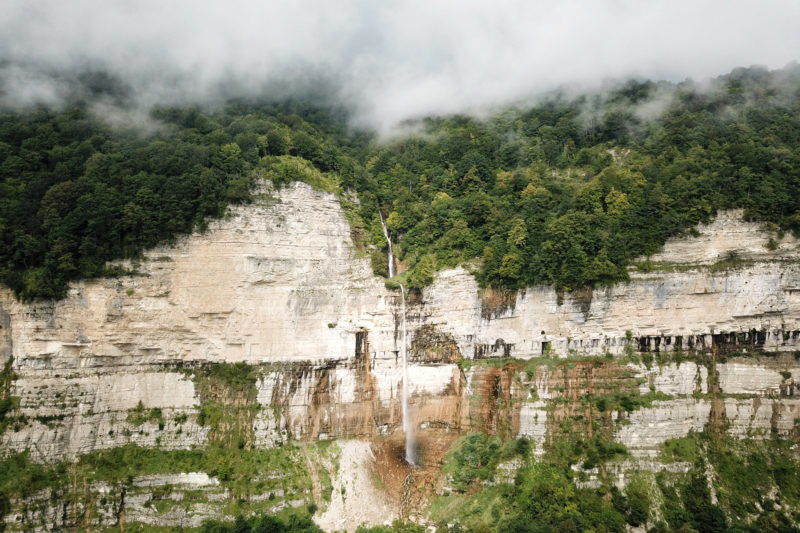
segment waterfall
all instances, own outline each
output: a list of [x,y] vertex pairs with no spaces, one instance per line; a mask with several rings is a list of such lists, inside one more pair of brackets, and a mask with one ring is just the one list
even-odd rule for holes
[[[403,372],[402,379],[402,389],[401,393],[403,428],[405,435],[405,459],[408,464],[412,465],[416,465],[414,432],[413,423],[410,415],[409,400],[409,382],[407,358],[407,336],[406,313],[406,302],[404,285],[400,284],[401,294],[401,319],[402,329],[401,352],[402,368]],[[388,245],[388,268],[389,278],[395,277],[392,243],[384,217],[379,210],[379,215],[384,235]]]
[[405,434],[405,458],[407,463],[411,465],[416,465],[414,430],[409,407],[409,393],[408,386],[409,380],[407,358],[407,339],[405,290],[401,283],[400,287],[401,291],[402,339],[401,349],[403,373],[402,390],[402,410],[403,426]]
[[388,250],[387,254],[388,264],[388,274],[389,278],[394,277],[394,262],[392,244],[388,230],[386,225],[385,220],[381,212],[379,210],[379,215],[384,235],[388,244]]

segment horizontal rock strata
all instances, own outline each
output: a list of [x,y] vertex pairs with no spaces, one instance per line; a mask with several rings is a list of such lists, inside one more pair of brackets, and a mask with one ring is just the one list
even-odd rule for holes
[[[53,462],[129,443],[170,450],[201,447],[220,435],[201,415],[210,393],[201,387],[198,370],[214,363],[245,363],[255,368],[253,394],[218,396],[226,408],[248,408],[249,445],[264,449],[291,440],[396,436],[402,428],[399,396],[402,384],[400,296],[372,274],[368,260],[352,245],[349,226],[335,197],[298,183],[262,196],[252,205],[232,208],[229,215],[170,247],[151,250],[137,264],[125,263],[135,275],[74,283],[62,302],[18,303],[7,289],[0,290],[0,363],[12,359],[16,378],[8,392],[20,401],[0,442],[4,453],[29,450],[33,461]],[[645,264],[631,270],[631,281],[600,289],[559,293],[548,287],[534,287],[512,294],[482,290],[464,267],[440,272],[431,286],[409,298],[408,309],[409,384],[412,416],[424,445],[426,435],[482,430],[507,437],[530,436],[539,454],[574,420],[583,420],[580,431],[593,431],[594,423],[611,424],[614,439],[626,446],[635,460],[653,462],[663,442],[722,422],[732,436],[760,438],[795,435],[800,414],[800,365],[793,355],[800,347],[800,252],[797,241],[786,236],[775,251],[765,248],[769,235],[737,213],[723,213],[695,237],[672,240]],[[630,411],[588,411],[581,399],[616,392],[653,398]],[[131,520],[179,526],[183,518],[156,519],[130,495]],[[199,490],[213,493],[219,489],[210,481]],[[559,366],[559,360],[572,357],[578,363]],[[506,365],[493,360],[505,357],[517,360]],[[190,481],[168,481],[179,488]]]

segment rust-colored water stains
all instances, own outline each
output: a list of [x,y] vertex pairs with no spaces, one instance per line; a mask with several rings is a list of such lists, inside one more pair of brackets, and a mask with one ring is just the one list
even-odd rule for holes
[[578,435],[582,438],[593,438],[599,434],[610,439],[614,430],[611,410],[596,408],[593,401],[595,397],[611,397],[617,394],[638,394],[638,385],[630,369],[613,361],[593,360],[589,361],[572,361],[555,364],[544,364],[533,368],[524,362],[509,362],[501,366],[484,366],[473,369],[471,381],[472,396],[469,405],[469,430],[497,435],[504,439],[513,438],[519,431],[521,405],[532,396],[551,400],[547,421],[547,444],[551,445],[565,435]]
[[502,367],[493,366],[476,368],[472,376],[472,389],[474,397],[470,405],[470,417],[472,421],[472,429],[486,433],[498,435],[505,439],[510,438],[517,434],[519,430],[519,418],[520,402],[526,394],[516,381],[520,370],[520,364],[508,364]]
[[[556,403],[548,416],[546,445],[551,446],[566,435],[574,435],[591,439],[600,434],[608,439],[612,437],[614,425],[611,408],[596,408],[594,399],[598,397],[610,398],[616,395],[638,394],[638,386],[631,370],[612,361],[583,361],[572,364],[562,364],[553,370],[549,382],[549,394],[551,398],[563,398],[568,400]],[[624,410],[617,415],[624,417]]]
[[[613,360],[543,361],[539,363],[522,361],[488,362],[475,363],[467,374],[455,364],[449,384],[440,391],[413,395],[410,399],[413,426],[420,443],[418,453],[425,470],[430,452],[429,443],[444,439],[450,441],[468,432],[479,431],[498,436],[505,440],[516,437],[520,429],[520,411],[525,402],[536,398],[548,401],[546,446],[552,445],[565,435],[591,439],[599,436],[610,439],[614,428],[613,405],[596,399],[638,394],[638,384],[631,369]],[[377,380],[373,372],[368,333],[362,330],[355,335],[354,356],[348,359],[319,364],[303,363],[288,365],[276,373],[272,399],[274,408],[280,414],[278,424],[292,440],[311,440],[321,438],[369,438],[401,443],[404,437],[399,399],[380,401]],[[419,356],[430,358],[431,347],[447,351],[450,341],[434,332],[429,332],[419,339]],[[351,400],[343,401],[340,397],[341,376],[355,374],[355,389]],[[404,465],[402,452],[391,462],[387,450],[382,462],[388,469],[391,464]],[[395,482],[404,482],[408,472],[404,470]],[[617,411],[617,418],[624,418],[625,411]],[[452,356],[444,354],[442,360]]]
[[469,398],[465,396],[466,378],[459,368],[455,367],[448,386],[439,394],[421,394],[413,395],[410,403],[411,407],[410,412],[417,431],[427,431],[440,430],[448,432],[455,432],[468,431],[470,427],[469,412]]
[[[372,371],[368,333],[362,330],[355,335],[354,357],[347,360],[332,361],[321,365],[303,362],[284,366],[270,374],[274,382],[270,403],[280,428],[285,429],[287,438],[297,440],[314,440],[324,436],[332,438],[376,437],[401,431],[402,418],[399,401],[384,402],[380,400],[377,380]],[[410,400],[414,427],[422,431],[460,431],[469,424],[467,401],[464,392],[466,381],[462,371],[453,364],[452,379],[439,394],[414,394]],[[341,376],[349,373],[354,376],[353,399],[344,402],[340,396]]]

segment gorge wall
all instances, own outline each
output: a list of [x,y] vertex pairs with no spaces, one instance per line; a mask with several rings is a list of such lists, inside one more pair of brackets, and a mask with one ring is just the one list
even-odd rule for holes
[[[253,205],[232,208],[228,216],[172,246],[149,251],[141,262],[126,265],[135,275],[73,283],[66,300],[20,304],[7,289],[0,290],[0,363],[9,362],[16,376],[6,394],[20,399],[0,440],[3,453],[29,451],[32,461],[52,463],[131,443],[164,450],[199,448],[222,436],[203,411],[204,401],[248,409],[243,447],[261,449],[289,442],[355,438],[394,439],[402,432],[399,295],[371,273],[369,261],[352,246],[350,229],[336,197],[299,183],[260,196]],[[605,420],[614,440],[627,446],[632,462],[615,473],[623,484],[626,470],[653,463],[663,442],[715,424],[737,437],[799,437],[800,395],[800,245],[789,236],[768,250],[769,234],[732,211],[697,229],[700,236],[671,240],[658,255],[630,270],[630,282],[589,291],[561,294],[548,287],[532,287],[513,295],[481,290],[463,267],[441,272],[431,286],[408,300],[410,383],[413,423],[420,432],[421,459],[435,465],[451,437],[473,430],[532,438],[539,454],[565,430],[560,422],[581,419],[581,431],[593,432],[594,420]],[[202,380],[203,368],[218,363],[245,363],[255,369],[251,393],[221,392]],[[648,398],[634,409],[583,413],[579,399],[606,391]],[[213,476],[133,481],[145,501],[159,483],[221,493]],[[52,509],[33,511],[18,500],[6,523],[57,527],[60,519]],[[178,523],[136,505],[130,488],[128,519],[167,525]],[[316,498],[309,487],[277,499],[291,506]],[[118,512],[100,510],[95,521],[105,525],[120,519]],[[220,511],[203,502],[207,511],[190,516],[211,516]],[[114,492],[118,488],[97,486],[92,490]]]

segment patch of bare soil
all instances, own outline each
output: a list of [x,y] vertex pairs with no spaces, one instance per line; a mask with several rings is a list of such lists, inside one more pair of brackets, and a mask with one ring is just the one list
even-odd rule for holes
[[441,470],[444,455],[458,436],[454,433],[434,432],[425,432],[417,436],[417,465],[409,465],[405,460],[404,440],[393,438],[377,441],[373,444],[374,462],[374,472],[384,487],[385,493],[392,498],[399,511],[399,516],[419,523],[424,523],[423,512],[429,500],[436,492],[441,479]]

